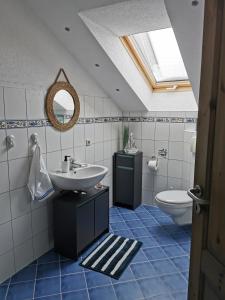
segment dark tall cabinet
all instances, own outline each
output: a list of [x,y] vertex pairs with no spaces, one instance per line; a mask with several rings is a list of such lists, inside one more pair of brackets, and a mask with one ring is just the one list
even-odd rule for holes
[[62,192],[54,199],[53,206],[54,234],[54,244],[55,250],[64,256],[73,259],[77,259],[80,253],[102,234],[109,231],[109,188],[106,187],[101,190],[97,190],[93,188],[87,191],[87,194],[78,194],[72,191],[66,191]]
[[138,152],[135,154],[127,154],[123,151],[119,151],[114,153],[113,160],[113,201],[114,205],[122,206],[133,209],[137,208],[141,204],[142,194],[142,159],[143,155],[142,152]]

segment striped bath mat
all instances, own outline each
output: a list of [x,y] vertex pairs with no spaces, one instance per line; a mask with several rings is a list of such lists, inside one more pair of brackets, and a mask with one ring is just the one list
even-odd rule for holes
[[82,261],[80,265],[91,270],[99,272],[109,276],[115,279],[119,279],[119,278],[139,249],[141,247],[142,243],[136,240],[131,239],[112,234],[109,234],[97,248],[93,251]]

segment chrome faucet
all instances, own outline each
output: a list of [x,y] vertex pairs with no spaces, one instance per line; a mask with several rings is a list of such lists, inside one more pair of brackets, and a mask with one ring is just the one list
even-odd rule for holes
[[78,162],[73,158],[71,158],[70,161],[70,170],[74,170],[72,169],[77,168],[86,167],[87,165],[88,164],[83,164]]

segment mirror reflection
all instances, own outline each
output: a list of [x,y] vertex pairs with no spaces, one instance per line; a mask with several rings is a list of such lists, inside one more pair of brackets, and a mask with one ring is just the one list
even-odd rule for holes
[[69,122],[72,118],[73,117],[75,108],[74,103],[73,97],[67,91],[62,89],[63,90],[59,90],[55,95],[53,101],[53,108],[54,114],[56,118],[61,124],[65,124]]

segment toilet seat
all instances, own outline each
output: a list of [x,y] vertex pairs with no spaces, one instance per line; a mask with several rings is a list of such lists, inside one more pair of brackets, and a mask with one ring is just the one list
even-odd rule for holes
[[192,206],[192,199],[188,196],[186,191],[182,190],[168,190],[170,191],[165,191],[161,192],[156,195],[156,200],[166,205],[171,205],[179,207],[187,207]]

